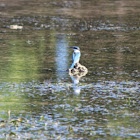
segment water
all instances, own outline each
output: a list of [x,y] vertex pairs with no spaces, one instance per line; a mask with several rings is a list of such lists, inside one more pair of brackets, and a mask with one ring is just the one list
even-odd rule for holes
[[[123,139],[140,139],[140,110],[140,82],[139,63],[140,59],[139,50],[139,35],[140,29],[139,25],[140,11],[140,2],[136,0],[132,1],[109,0],[105,1],[78,0],[74,1],[52,0],[29,1],[25,0],[14,0],[12,4],[10,0],[0,2],[0,113],[0,138],[8,139],[12,138],[19,139],[23,138],[32,139]],[[88,68],[88,75],[81,77],[71,77],[66,71],[69,67],[71,63],[71,57],[72,51],[68,48],[71,46],[79,46],[82,54],[80,62]],[[23,27],[23,29],[12,29],[11,25],[17,25]]]

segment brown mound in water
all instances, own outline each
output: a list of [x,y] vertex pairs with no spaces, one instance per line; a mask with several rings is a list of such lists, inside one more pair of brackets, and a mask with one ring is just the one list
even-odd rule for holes
[[73,75],[79,75],[81,78],[81,76],[85,76],[88,72],[88,69],[84,66],[79,63],[76,63],[73,69],[69,69],[69,75],[75,76]]

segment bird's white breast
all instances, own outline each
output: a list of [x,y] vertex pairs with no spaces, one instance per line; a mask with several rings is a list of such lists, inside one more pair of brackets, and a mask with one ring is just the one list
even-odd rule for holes
[[74,54],[75,53],[81,52],[78,50],[74,50]]

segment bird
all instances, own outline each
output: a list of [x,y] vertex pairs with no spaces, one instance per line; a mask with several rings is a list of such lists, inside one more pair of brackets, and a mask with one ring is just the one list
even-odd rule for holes
[[80,59],[81,54],[80,49],[78,46],[72,46],[74,47],[69,47],[73,49],[72,59],[72,63],[70,67],[70,69],[73,69],[76,63],[78,63]]

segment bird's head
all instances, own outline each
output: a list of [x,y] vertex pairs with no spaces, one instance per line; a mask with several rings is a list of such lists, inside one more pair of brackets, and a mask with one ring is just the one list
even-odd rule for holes
[[80,48],[77,46],[74,46],[69,48],[72,48],[74,50],[79,50],[80,52]]

